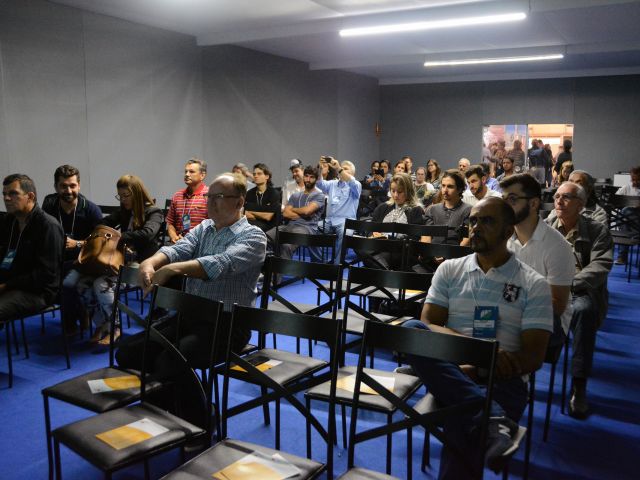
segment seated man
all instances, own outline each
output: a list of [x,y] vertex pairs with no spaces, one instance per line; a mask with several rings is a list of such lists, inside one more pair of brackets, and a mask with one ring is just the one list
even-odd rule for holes
[[464,175],[470,166],[471,165],[470,161],[466,158],[463,157],[459,159],[458,164],[458,169],[461,174]]
[[607,279],[613,263],[613,242],[608,229],[602,224],[580,214],[588,199],[583,188],[573,182],[564,182],[558,189],[554,196],[556,216],[555,220],[547,221],[554,229],[558,230],[573,247],[576,271],[572,286],[572,301],[573,311],[571,325],[573,333],[573,347],[571,371],[573,379],[572,393],[569,404],[569,415],[580,419],[586,418],[589,412],[586,391],[587,380],[591,373],[597,331],[607,314],[608,302]]
[[[514,256],[507,248],[507,243],[513,234],[515,221],[513,209],[500,198],[489,198],[478,203],[472,210],[469,218],[471,246],[476,253],[462,258],[447,260],[438,267],[426,298],[420,321],[414,320],[404,323],[406,327],[429,329],[435,332],[498,339],[500,344],[496,367],[496,377],[485,457],[488,466],[496,472],[503,468],[506,454],[514,449],[514,437],[518,430],[518,422],[527,403],[527,389],[526,374],[537,371],[544,360],[548,339],[553,327],[550,291],[545,279]],[[414,370],[441,405],[446,406],[484,398],[483,388],[475,380],[487,380],[483,372],[467,368],[463,371],[458,365],[422,358],[409,359]],[[478,454],[476,416],[469,416],[455,422],[448,422],[444,425],[447,438],[472,459]],[[469,478],[469,473],[450,448],[442,449],[439,479]],[[484,320],[492,320],[482,326],[474,321],[482,310]],[[493,311],[489,319],[483,314],[488,310]]]
[[498,191],[489,189],[487,186],[488,175],[484,171],[481,165],[475,165],[470,167],[465,171],[465,175],[469,188],[464,193],[462,199],[463,201],[471,206],[473,206],[481,200],[490,197],[501,197],[501,195]]
[[265,232],[276,227],[278,217],[276,213],[281,210],[280,194],[272,185],[271,172],[267,166],[263,163],[259,163],[254,166],[254,171],[253,176],[256,187],[248,190],[245,205],[245,214],[250,224],[258,227]]
[[284,205],[289,199],[293,193],[300,192],[304,191],[305,188],[304,183],[304,173],[303,175],[304,168],[301,163],[299,159],[292,159],[290,163],[289,169],[291,173],[292,179],[286,182],[283,189],[282,201]]
[[[337,168],[339,177],[335,180],[326,181],[319,178],[317,184],[318,188],[327,195],[328,203],[328,211],[324,227],[324,233],[331,233],[336,234],[336,253],[340,252],[344,230],[344,226],[346,219],[357,219],[357,210],[362,189],[361,184],[355,177],[355,167],[352,162],[344,160],[341,164],[335,158],[331,158],[330,164],[333,168]],[[340,255],[337,253],[335,260],[336,265],[340,260]],[[316,257],[320,255],[316,251]]]
[[[574,170],[569,176],[568,181],[580,185],[585,191],[587,198],[587,202],[581,213],[583,215],[597,222],[600,222],[608,228],[608,214],[597,202],[594,189],[595,179],[587,172],[583,170]],[[547,217],[547,222],[553,222],[556,217],[556,213],[554,209]]]
[[[320,190],[316,188],[316,184],[318,177],[318,172],[314,167],[308,166],[304,169],[304,177],[305,191],[293,193],[289,199],[283,213],[284,218],[289,220],[288,224],[278,227],[280,231],[297,233],[312,234],[318,234],[318,223],[324,210],[324,202],[325,196]],[[299,245],[289,244],[282,244],[280,247],[280,257],[284,258],[291,259]],[[276,243],[276,232],[275,228],[266,232],[268,239],[272,246]],[[311,249],[312,260],[318,262],[322,260],[316,256],[317,253],[315,249]]]
[[571,322],[572,311],[570,299],[571,289],[575,273],[575,266],[573,252],[570,245],[559,232],[549,226],[539,215],[542,191],[541,186],[534,177],[528,174],[515,174],[500,183],[505,201],[513,208],[515,215],[515,233],[509,240],[507,245],[520,261],[528,265],[545,278],[549,284],[551,291],[554,320],[554,332],[549,342],[550,346],[562,345]]
[[54,301],[59,289],[64,241],[62,228],[56,219],[43,211],[37,204],[37,194],[33,180],[25,174],[12,174],[3,179],[3,197],[7,214],[3,219],[0,231],[0,325],[4,326],[5,321],[28,316],[36,313]]
[[[266,236],[259,228],[249,224],[242,212],[246,194],[246,181],[244,177],[236,174],[227,173],[218,176],[210,186],[208,194],[208,210],[209,218],[193,229],[179,242],[172,246],[164,247],[151,257],[140,264],[141,280],[148,292],[154,284],[163,285],[176,276],[188,276],[185,292],[224,302],[224,316],[230,317],[233,304],[252,306],[255,302],[257,280],[265,258]],[[187,318],[179,342],[179,348],[190,364],[206,368],[208,364],[208,326]],[[142,347],[144,340],[144,331],[124,340],[115,356],[120,366],[131,368],[140,368],[142,361]],[[178,373],[173,371],[171,358],[159,349],[145,354],[151,370],[167,378]],[[231,340],[233,350],[239,353],[249,340],[250,332],[236,329]],[[228,334],[223,327],[219,332],[215,361],[223,361]],[[181,392],[184,407],[187,411],[194,396],[187,392]]]
[[175,193],[172,198],[170,207],[166,217],[167,233],[172,244],[177,242],[193,228],[200,224],[203,220],[207,218],[207,196],[208,188],[204,181],[207,171],[207,164],[203,161],[197,158],[192,158],[187,161],[184,171],[184,181],[186,188]]
[[487,188],[500,192],[501,192],[500,186],[498,180],[491,176],[490,167],[490,163],[481,163],[480,165],[482,168],[484,175],[487,179],[486,184]]
[[72,268],[73,262],[77,259],[84,240],[92,233],[94,228],[103,218],[100,208],[80,193],[80,173],[78,169],[69,165],[64,165],[57,168],[54,174],[54,186],[56,193],[47,195],[43,201],[42,208],[46,213],[59,220],[65,235],[65,261],[63,289],[63,297],[64,308],[62,309],[64,329],[69,334],[73,333],[78,329],[76,323],[78,318],[88,324],[88,316],[81,315],[81,307],[79,298],[76,290],[76,286],[80,278],[80,273]]
[[428,243],[440,243],[465,246],[469,245],[469,239],[466,233],[466,227],[471,208],[472,207],[461,200],[466,187],[465,181],[461,174],[454,170],[447,170],[443,175],[440,188],[443,200],[443,202],[431,205],[425,212],[425,225],[446,225],[450,228],[446,237],[422,237],[421,241]]
[[[630,175],[631,183],[621,187],[617,190],[616,195],[629,196],[640,196],[640,166],[636,166],[630,169]],[[632,221],[640,222],[640,208],[628,206],[623,208],[621,213]],[[620,245],[619,248],[618,256],[615,263],[621,265],[627,264],[628,246],[624,245]],[[621,230],[629,232],[628,226],[624,225]]]

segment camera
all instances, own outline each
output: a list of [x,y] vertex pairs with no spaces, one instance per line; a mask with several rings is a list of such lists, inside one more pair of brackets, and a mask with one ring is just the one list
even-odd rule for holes
[[330,156],[321,156],[321,160],[324,162],[330,163],[332,159],[332,157]]
[[381,169],[375,169],[374,172],[375,175],[379,175],[384,177],[384,170],[380,168]]

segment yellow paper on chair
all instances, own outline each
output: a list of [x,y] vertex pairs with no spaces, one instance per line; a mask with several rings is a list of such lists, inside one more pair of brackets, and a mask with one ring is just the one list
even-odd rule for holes
[[92,380],[87,381],[90,389],[93,394],[133,388],[140,388],[141,385],[140,380],[136,375],[127,375],[126,376],[122,376],[107,378]]
[[96,438],[104,442],[116,450],[120,450],[147,440],[168,431],[168,429],[144,417],[143,419],[96,435]]
[[[353,393],[355,390],[355,379],[356,375],[352,374],[338,379],[337,382],[336,387]],[[395,383],[395,377],[388,377],[373,375],[369,375],[375,380],[388,390],[393,392]],[[378,393],[363,382],[362,381],[360,389],[361,393],[366,394],[379,395]]]
[[252,480],[256,479],[265,480],[282,480],[283,477],[277,472],[265,465],[256,462],[246,463],[236,462],[216,473],[212,477],[221,480]]
[[[266,357],[257,357],[248,361],[256,368],[262,372],[266,371],[282,363],[282,361],[271,359],[267,359]],[[246,372],[246,370],[238,365],[235,365],[230,368],[233,370],[242,372]],[[261,360],[256,361],[259,358]]]

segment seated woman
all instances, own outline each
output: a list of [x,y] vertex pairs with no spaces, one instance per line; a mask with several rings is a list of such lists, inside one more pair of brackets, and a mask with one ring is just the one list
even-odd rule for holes
[[415,180],[414,184],[417,198],[421,202],[423,206],[429,205],[431,196],[436,193],[435,189],[433,185],[426,181],[426,167],[418,167],[415,172]]
[[[140,178],[134,175],[124,175],[118,179],[116,199],[120,201],[120,209],[102,219],[101,223],[114,228],[119,228],[122,233],[122,240],[128,251],[133,253],[133,263],[138,263],[154,254],[160,248],[158,236],[163,220],[163,215],[161,209],[155,206],[152,198]],[[108,345],[110,321],[114,299],[114,291],[117,277],[104,275],[97,277],[82,275],[77,285],[78,292],[83,304],[88,310],[95,306],[93,320],[96,328],[90,342]],[[114,339],[119,338],[121,329],[117,328],[114,334]]]
[[402,161],[398,161],[394,166],[394,175],[400,173],[406,173],[406,166],[405,162],[401,160]]
[[559,187],[562,183],[567,182],[569,178],[574,169],[573,162],[569,161],[564,163],[561,168],[560,173],[553,179],[552,186],[555,187]]
[[434,188],[436,192],[440,190],[440,186],[443,174],[438,162],[434,159],[430,159],[427,163],[427,170],[426,181],[431,184]]
[[[410,176],[405,173],[394,174],[391,180],[390,189],[390,199],[386,202],[379,205],[374,211],[372,217],[372,222],[387,223],[423,224],[423,209],[416,195],[414,185]],[[392,259],[389,254],[384,252],[373,255],[374,261],[364,259],[365,265],[375,268],[382,266],[389,269],[397,269],[401,267],[400,263],[400,259]],[[377,232],[373,232],[372,237],[385,238],[385,234]]]

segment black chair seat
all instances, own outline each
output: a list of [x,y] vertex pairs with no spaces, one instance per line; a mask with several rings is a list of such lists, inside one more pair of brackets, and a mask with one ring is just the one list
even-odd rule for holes
[[[393,393],[400,398],[407,398],[415,392],[422,382],[416,377],[408,375],[386,371],[365,368],[364,371],[371,375],[383,377],[395,377]],[[395,407],[390,402],[379,395],[363,394],[360,397],[360,404],[361,408],[387,413],[395,411]],[[326,382],[308,390],[305,395],[313,399],[327,400],[329,397],[330,382]],[[353,399],[354,393],[340,388],[339,382],[336,391],[336,402],[340,404],[351,405]],[[338,369],[338,382],[343,378],[351,375],[355,375],[357,368],[353,366],[349,366]]]
[[[125,406],[138,400],[140,396],[140,391],[139,387],[92,394],[88,381],[93,380],[131,375],[139,376],[141,372],[121,370],[111,367],[105,367],[62,382],[41,390],[43,395],[63,401],[91,411],[99,413]],[[156,381],[151,381],[146,384],[147,393],[160,389],[161,384]]]
[[[285,351],[272,349],[261,349],[245,357],[248,362],[253,358],[263,356],[269,359],[281,361],[282,363],[264,372],[269,378],[282,385],[294,381],[328,365],[326,361]],[[236,378],[243,378],[243,372],[240,372],[231,370],[230,374]]]
[[315,478],[321,473],[325,464],[277,450],[250,443],[234,440],[223,440],[161,479],[166,480],[190,480],[212,478],[213,474],[241,459],[250,453],[257,452],[269,455],[277,453],[300,470],[301,474],[295,477],[296,479]]
[[[267,309],[270,310],[282,312],[292,312],[292,310],[285,305],[276,300],[275,300],[267,304]],[[313,309],[317,307],[317,305],[304,303],[294,302],[290,303],[302,313],[306,312]]]
[[438,406],[435,397],[429,393],[421,398],[414,406],[414,408],[418,413],[423,414],[427,413],[432,412],[438,409]]
[[[348,312],[346,325],[345,329],[347,333],[356,333],[361,335],[363,332],[365,322],[369,320],[367,318],[351,309]],[[391,315],[372,313],[378,320],[384,323],[391,323],[395,325],[399,325],[413,318],[409,316],[399,318]],[[338,312],[338,317],[343,317],[344,312],[340,309]]]
[[386,474],[365,469],[364,468],[354,467],[348,471],[338,477],[337,480],[401,480],[397,477],[391,476]]
[[[59,428],[52,432],[53,437],[97,467],[104,471],[113,471],[149,456],[175,447],[183,444],[185,440],[195,436],[204,434],[205,430],[195,426],[148,403],[106,412]],[[118,450],[98,439],[96,435],[146,418],[168,429],[166,432],[131,446]]]

